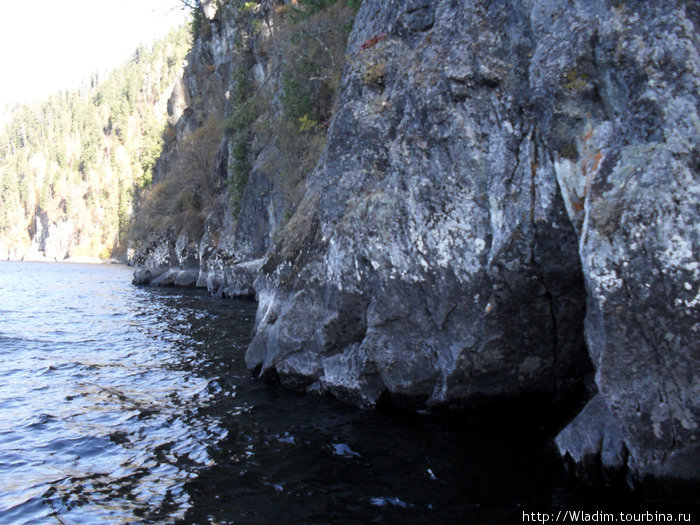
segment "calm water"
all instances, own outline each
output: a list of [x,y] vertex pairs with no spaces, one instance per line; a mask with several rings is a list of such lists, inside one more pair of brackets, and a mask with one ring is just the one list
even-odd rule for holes
[[201,292],[133,287],[128,267],[31,263],[0,263],[0,523],[243,523],[521,523],[523,511],[583,508],[601,509],[608,502],[568,482],[549,444],[555,429],[534,425],[493,421],[473,422],[357,410],[329,400],[294,394],[250,377],[243,360],[256,311],[253,303],[212,299]]

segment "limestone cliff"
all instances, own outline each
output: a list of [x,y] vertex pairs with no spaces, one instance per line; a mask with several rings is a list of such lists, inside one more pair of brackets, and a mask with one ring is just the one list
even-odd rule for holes
[[266,260],[256,287],[260,299],[255,337],[246,356],[249,366],[295,387],[327,392],[356,403],[372,406],[383,396],[419,407],[470,406],[499,397],[556,396],[587,373],[586,349],[596,373],[597,396],[557,440],[561,453],[590,471],[598,466],[625,472],[632,483],[646,477],[697,479],[700,472],[700,450],[697,442],[700,413],[699,207],[700,203],[698,5],[692,2],[481,2],[422,1],[390,2],[365,0],[352,33],[340,94],[325,149],[300,206]]
[[[528,400],[531,410],[547,410],[551,401],[576,388],[594,371],[596,384],[589,403],[556,440],[561,453],[584,476],[621,474],[633,485],[648,478],[697,482],[700,475],[698,428],[700,421],[700,228],[700,115],[700,7],[693,1],[534,1],[365,0],[355,18],[334,107],[322,118],[296,113],[297,134],[323,129],[323,149],[315,168],[290,178],[283,169],[298,162],[300,148],[283,148],[281,114],[290,122],[294,78],[279,72],[288,56],[274,37],[282,2],[256,4],[253,26],[268,28],[245,41],[243,62],[227,36],[244,27],[209,15],[210,41],[201,40],[200,61],[256,83],[270,104],[254,113],[247,155],[233,154],[240,142],[240,127],[223,141],[213,169],[231,189],[243,157],[251,168],[235,205],[212,208],[195,243],[183,234],[163,233],[137,257],[136,281],[204,285],[222,295],[252,294],[251,279],[259,301],[255,335],[245,358],[251,369],[302,390],[328,393],[358,405],[373,406],[382,399],[419,409],[469,408],[506,400]],[[266,120],[278,123],[272,133],[260,127]],[[184,83],[186,98],[198,91]]]

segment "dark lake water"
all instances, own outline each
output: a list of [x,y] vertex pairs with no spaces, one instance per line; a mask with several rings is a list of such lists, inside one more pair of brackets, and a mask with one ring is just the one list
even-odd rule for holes
[[255,316],[255,303],[216,299],[196,291],[132,287],[130,269],[120,266],[0,262],[0,523],[238,523],[245,524],[314,523],[522,523],[523,513],[586,508],[603,511],[614,497],[588,491],[567,479],[550,444],[556,428],[539,422],[427,417],[387,411],[362,411],[327,399],[300,395],[252,378],[243,363]]

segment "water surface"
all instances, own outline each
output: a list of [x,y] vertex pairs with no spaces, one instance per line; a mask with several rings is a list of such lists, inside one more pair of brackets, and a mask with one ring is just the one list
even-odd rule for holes
[[568,481],[550,444],[556,429],[536,422],[422,417],[387,411],[365,412],[328,399],[299,395],[251,378],[242,359],[254,325],[255,303],[215,299],[199,291],[132,287],[130,269],[121,266],[0,262],[0,523],[521,523],[523,512],[578,508],[600,509],[611,502]]

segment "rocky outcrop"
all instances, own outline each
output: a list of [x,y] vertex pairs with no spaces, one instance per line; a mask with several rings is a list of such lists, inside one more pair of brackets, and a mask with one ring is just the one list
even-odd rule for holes
[[[570,214],[579,231],[579,251],[588,291],[586,342],[596,369],[597,384],[609,414],[591,418],[587,409],[557,440],[563,454],[570,455],[590,431],[603,432],[602,440],[585,455],[597,457],[607,467],[611,460],[604,443],[618,441],[625,456],[615,453],[613,464],[628,469],[631,482],[643,477],[697,479],[700,474],[700,449],[697,441],[700,418],[700,338],[700,231],[697,220],[700,209],[699,118],[700,59],[697,38],[700,10],[694,3],[647,3],[641,5],[581,4],[565,11],[552,23],[552,14],[540,10],[532,21],[538,38],[546,40],[565,31],[573,35],[566,44],[532,57],[540,100],[551,100],[547,137],[554,143],[569,135],[576,147],[570,156],[560,155],[554,166]],[[567,71],[553,65],[552,52],[563,62],[576,65]],[[551,81],[564,73],[567,80],[562,86]],[[560,122],[579,123],[566,133]]]
[[34,233],[29,251],[24,256],[24,260],[37,260],[62,261],[68,258],[71,250],[75,243],[75,228],[72,219],[63,219],[52,222],[46,212],[38,209],[34,221]]
[[138,252],[133,261],[135,268],[133,280],[133,284],[150,284],[154,286],[168,286],[195,287],[199,275],[199,253],[197,245],[193,243],[187,234],[181,234],[175,240],[168,232],[154,236],[143,250]]
[[[264,268],[266,277],[260,280],[258,330],[247,356],[249,364],[279,373],[283,381],[325,390],[372,406],[384,392],[410,403],[432,407],[470,405],[500,397],[555,394],[568,387],[588,368],[582,334],[585,296],[575,236],[556,183],[554,166],[533,117],[523,111],[529,103],[526,25],[508,24],[508,31],[488,36],[479,29],[489,18],[486,11],[429,4],[408,12],[390,4],[367,3],[350,44],[349,63],[325,153],[305,199]],[[501,25],[526,13],[506,10],[496,15]],[[500,97],[501,85],[510,87],[510,96]]]
[[[256,133],[235,129],[248,107],[267,105],[266,114],[250,118],[266,122],[266,127],[284,112],[280,100],[284,56],[270,50],[278,32],[282,15],[275,14],[290,2],[280,0],[264,0],[244,6],[233,2],[203,2],[198,15],[201,25],[182,76],[176,84],[168,103],[169,125],[166,135],[169,139],[156,166],[156,179],[163,180],[183,156],[184,144],[212,117],[224,116],[228,119],[220,134],[220,144],[212,163],[209,179],[216,188],[213,202],[205,203],[209,211],[201,231],[186,237],[194,252],[184,257],[190,262],[183,262],[175,245],[186,227],[173,227],[150,235],[138,245],[129,262],[135,266],[134,283],[169,286],[185,284],[207,288],[211,293],[225,297],[255,297],[253,284],[262,263],[262,258],[278,230],[302,195],[296,188],[297,181],[290,182],[275,172],[274,166],[282,162],[295,162],[292,158],[277,160],[280,156],[274,131]],[[237,161],[246,166],[237,170]]]
[[[205,2],[203,28],[170,102],[172,139],[156,171],[166,173],[186,141],[210,115],[224,113],[229,120],[208,177],[219,190],[198,235],[174,228],[151,237],[135,255],[135,283],[205,287],[221,296],[258,296],[255,336],[245,357],[250,368],[296,389],[330,394],[360,406],[373,406],[384,400],[422,410],[470,408],[517,400],[539,411],[596,376],[591,400],[555,440],[561,455],[583,479],[638,483],[651,479],[697,482],[700,474],[698,427],[700,420],[700,228],[700,116],[699,8],[695,2],[544,1],[364,1],[350,37],[344,70],[321,158],[307,179],[290,169],[318,137],[295,143],[290,137],[328,126],[323,110],[311,118],[302,105],[304,92],[294,72],[314,61],[283,69],[290,43],[305,37],[328,62],[338,62],[318,34],[350,17],[336,9],[334,18],[320,14],[312,31],[284,23],[285,2],[265,1],[245,8],[256,24],[229,3]],[[240,97],[245,82],[253,86],[254,96]]]
[[[225,17],[214,2],[202,2],[201,12],[195,13],[201,27],[190,52],[182,75],[175,84],[167,106],[169,118],[164,148],[155,168],[154,182],[166,179],[170,170],[176,168],[179,159],[185,155],[186,143],[208,119],[215,115],[225,115],[228,108],[227,95],[233,87],[240,58],[235,50],[236,42],[241,40],[240,29],[232,18],[223,24]],[[235,221],[230,211],[224,194],[205,221],[203,236],[195,235],[174,226],[162,231],[153,233],[139,245],[129,259],[135,269],[133,283],[142,285],[204,287],[220,295],[251,295],[253,281],[248,272],[239,272],[234,268],[237,256],[229,249],[234,237],[232,225]],[[230,141],[220,134],[221,143],[212,164],[209,178],[216,181],[224,193],[228,172]]]
[[[163,149],[154,169],[154,184],[163,181],[176,166],[180,157],[184,156],[187,142],[206,120],[215,114],[224,114],[226,109],[225,92],[231,88],[235,68],[234,47],[237,35],[234,26],[222,27],[217,7],[212,2],[205,2],[201,13],[195,14],[200,22],[200,32],[187,56],[182,74],[176,81],[167,103],[168,121]],[[134,284],[160,286],[195,286],[207,281],[205,277],[200,275],[202,255],[199,239],[174,226],[161,231],[154,231],[130,249],[129,263],[134,266]],[[227,175],[228,151],[227,144],[223,141],[212,164],[211,173],[206,175],[224,185]],[[221,224],[213,224],[217,231],[216,236],[217,242],[222,233]]]
[[556,440],[561,453],[589,475],[603,464],[608,475],[624,474],[632,484],[648,477],[699,481],[700,362],[700,261],[699,46],[700,9],[695,2],[522,2],[364,1],[351,35],[346,66],[324,153],[309,181],[306,195],[269,254],[256,285],[259,301],[255,335],[245,358],[250,367],[296,388],[330,393],[355,404],[373,406],[383,397],[418,408],[471,407],[498,399],[531,396],[538,404],[575,386],[594,366],[598,393]]

